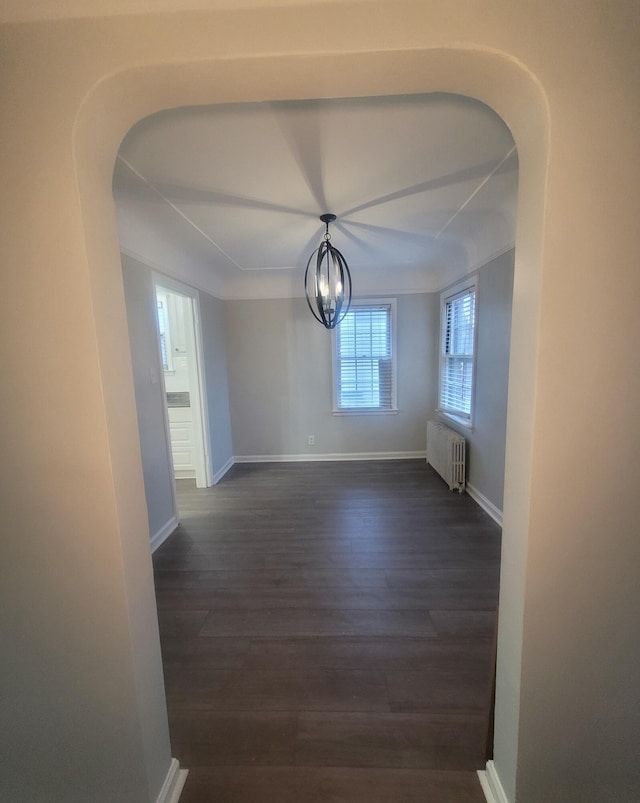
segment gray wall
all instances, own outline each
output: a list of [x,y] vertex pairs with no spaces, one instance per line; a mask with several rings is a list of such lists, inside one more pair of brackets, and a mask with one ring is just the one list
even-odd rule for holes
[[[234,452],[236,456],[304,455],[423,452],[425,448],[425,424],[436,408],[438,378],[439,294],[397,295],[398,415],[332,416],[331,335],[312,319],[304,299],[287,299],[226,302],[227,318],[229,386]],[[464,433],[468,444],[468,482],[501,511],[503,498],[508,372],[514,254],[511,250],[478,270],[478,348],[474,427],[473,432],[446,423]],[[307,446],[307,435],[315,435],[315,446]]]
[[[165,405],[157,340],[155,294],[151,269],[147,265],[122,254],[122,264],[140,441],[150,535],[152,539],[174,517],[171,466],[165,427]],[[200,291],[199,295],[202,336],[203,363],[206,387],[209,419],[210,450],[214,475],[228,463],[233,454],[230,424],[226,359],[224,303]]]
[[173,501],[173,480],[170,473],[171,465],[166,436],[163,389],[155,319],[156,312],[155,297],[151,268],[129,257],[122,255],[123,276],[137,412],[150,537],[154,537],[174,516]]
[[214,475],[223,469],[233,457],[233,447],[231,433],[227,370],[225,320],[225,310],[223,302],[203,292],[199,293],[204,368],[210,432],[212,462]]
[[463,434],[467,440],[467,481],[501,512],[503,507],[503,499],[510,340],[513,285],[514,251],[511,250],[481,267],[478,272],[477,303],[477,360],[473,431],[458,426],[444,416],[440,418],[449,426]]
[[[426,419],[436,399],[437,297],[431,294],[397,296],[398,414],[332,415],[331,334],[313,319],[304,299],[286,299],[227,302],[229,387],[234,451],[236,456],[262,456],[424,452]],[[315,435],[315,446],[307,446],[308,435]]]
[[[397,295],[398,415],[332,415],[331,335],[312,319],[304,299],[221,301],[200,291],[201,323],[213,470],[218,473],[235,456],[305,456],[424,452],[426,421],[436,408],[437,392],[439,317],[439,294]],[[514,254],[512,250],[482,267],[478,273],[478,347],[474,431],[461,430],[468,441],[468,482],[502,511],[509,347]],[[123,255],[123,268],[150,533],[153,537],[173,516],[161,386],[159,362],[155,330],[155,310],[151,269]],[[315,435],[315,447],[307,444],[308,435]]]

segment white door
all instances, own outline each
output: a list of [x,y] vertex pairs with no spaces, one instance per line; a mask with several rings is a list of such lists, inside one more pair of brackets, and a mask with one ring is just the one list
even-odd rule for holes
[[197,487],[206,487],[211,484],[208,451],[206,447],[208,429],[203,405],[197,310],[197,295],[192,295],[186,287],[183,292],[173,282],[161,283],[156,279],[156,295],[161,356],[164,373],[168,427],[175,479],[195,478]]

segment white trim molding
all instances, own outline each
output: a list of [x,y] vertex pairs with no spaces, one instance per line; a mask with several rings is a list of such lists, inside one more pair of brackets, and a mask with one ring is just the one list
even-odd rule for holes
[[472,485],[467,482],[466,485],[466,490],[469,495],[484,511],[488,513],[495,522],[501,527],[503,526],[503,512],[494,505],[485,495],[480,492]]
[[486,799],[487,803],[510,803],[505,792],[496,770],[494,762],[491,760],[486,763],[486,771],[479,770],[477,774]]
[[212,477],[212,485],[216,485],[230,469],[235,463],[235,459],[232,455],[227,461]]
[[[477,299],[479,283],[479,273],[474,273],[440,293],[440,322],[437,411],[439,415],[446,416],[457,423],[466,422],[461,425],[473,432],[475,413],[475,401],[477,381],[478,307]],[[452,359],[457,362],[458,358],[471,359],[471,378],[469,383],[465,371],[463,376],[462,387],[463,394],[461,398],[457,398],[459,387],[450,379],[447,366]],[[459,311],[466,323],[460,331],[464,333],[465,352],[457,353],[457,338],[450,338],[451,328],[458,304],[462,305]],[[469,390],[469,411],[465,410],[466,402],[464,391],[467,386]],[[473,338],[472,354],[468,353],[468,338],[471,334]]]
[[[341,326],[331,330],[332,378],[333,394],[332,415],[346,415],[395,414],[399,413],[397,399],[397,365],[398,361],[397,330],[397,299],[393,297],[381,297],[369,298],[360,297],[353,298],[346,314],[354,315],[354,327],[350,331]],[[377,386],[379,406],[352,407],[346,404],[341,407],[341,384],[342,364],[340,356],[340,345],[342,337],[347,338],[343,344],[349,353],[356,348],[356,327],[355,321],[359,312],[364,315],[373,311],[383,312],[386,326],[380,327],[382,321],[378,318],[375,325],[371,318],[362,324],[363,330],[366,326],[378,345],[379,338],[386,328],[391,372],[390,379],[390,397],[386,397],[386,384],[381,373],[375,381],[372,372],[370,375],[371,383],[369,390],[373,396]],[[360,357],[356,356],[356,362]]]
[[304,454],[282,455],[243,455],[235,457],[235,463],[284,462],[308,462],[341,461],[380,460],[426,459],[426,451],[416,451],[414,452],[381,452],[347,453]]
[[181,769],[177,759],[172,758],[168,773],[155,803],[178,803],[188,772],[186,769]]
[[155,552],[174,531],[177,527],[179,522],[175,516],[173,516],[150,538],[151,553]]

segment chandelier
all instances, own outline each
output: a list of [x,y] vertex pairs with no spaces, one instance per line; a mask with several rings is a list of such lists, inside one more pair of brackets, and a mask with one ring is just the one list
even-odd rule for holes
[[352,294],[351,276],[347,263],[340,251],[330,243],[329,223],[336,221],[336,215],[327,213],[320,216],[320,220],[325,224],[326,228],[323,240],[320,245],[311,255],[308,261],[305,273],[305,292],[308,305],[315,318],[328,329],[334,329],[343,319],[349,310]]

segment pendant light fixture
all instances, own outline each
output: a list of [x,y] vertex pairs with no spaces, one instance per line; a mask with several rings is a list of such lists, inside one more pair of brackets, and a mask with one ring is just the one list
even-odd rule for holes
[[326,228],[323,240],[320,245],[310,256],[305,273],[305,292],[308,305],[314,317],[328,329],[334,329],[343,319],[349,310],[352,294],[351,275],[346,261],[341,253],[330,242],[329,224],[337,219],[335,214],[327,213],[320,216],[320,220],[325,224]]

